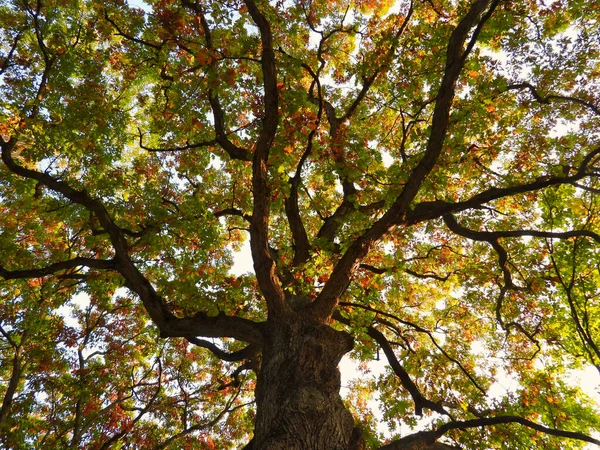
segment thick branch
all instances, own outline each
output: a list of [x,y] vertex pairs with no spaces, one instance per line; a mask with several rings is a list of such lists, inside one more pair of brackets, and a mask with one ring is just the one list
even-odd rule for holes
[[317,235],[318,238],[324,238],[331,242],[333,242],[338,231],[348,214],[355,210],[353,202],[349,199],[350,193],[354,194],[356,190],[351,182],[344,182],[343,187],[344,197],[341,204],[338,207],[333,214],[326,218]]
[[[289,181],[291,186],[289,197],[285,199],[285,210],[294,244],[294,255],[293,264],[297,266],[307,261],[310,257],[310,244],[307,233],[301,218],[299,208],[299,187],[301,183],[301,175],[303,167],[313,148],[313,140],[318,128],[315,126],[310,132],[307,139],[308,143],[298,163],[295,174]],[[321,121],[322,109],[320,106],[318,113],[317,123]]]
[[[431,272],[427,273],[419,273],[413,270],[406,268],[402,269],[402,271],[417,278],[426,279],[433,279],[444,282],[448,280],[451,274],[451,273],[444,276],[441,276]],[[393,267],[383,268],[377,267],[367,264],[360,264],[360,268],[371,272],[377,274],[381,274],[394,272],[397,269]]]
[[369,214],[385,206],[385,201],[380,201],[365,205],[357,205],[354,200],[356,189],[353,183],[346,179],[342,181],[343,197],[342,202],[332,215],[324,219],[324,222],[318,232],[317,237],[325,239],[329,242],[333,242],[339,230],[344,223],[348,215],[355,211],[359,211],[365,214]]
[[285,199],[285,208],[286,214],[292,235],[294,251],[293,265],[297,266],[309,260],[311,247],[306,230],[301,218],[298,203],[299,199],[298,190],[300,183],[300,177],[296,176],[290,180],[291,188],[289,197]]
[[0,426],[5,425],[8,418],[9,418],[14,398],[19,386],[23,372],[24,367],[23,354],[24,347],[29,337],[29,332],[26,328],[20,337],[19,345],[15,341],[0,325],[0,330],[14,350],[14,354],[12,360],[12,369],[10,373],[10,378],[3,396],[2,404],[0,410]]
[[250,215],[246,214],[241,210],[236,208],[226,208],[226,209],[215,211],[213,211],[213,215],[217,218],[223,217],[226,216],[238,216],[242,218],[248,222],[251,222],[252,218]]
[[115,262],[112,260],[101,260],[90,258],[79,257],[69,260],[57,262],[44,267],[34,269],[8,270],[1,266],[0,267],[0,277],[1,277],[7,280],[14,279],[22,279],[43,277],[61,271],[81,267],[86,267],[100,269],[115,269]]
[[258,137],[253,157],[252,177],[253,205],[252,221],[250,226],[251,248],[257,280],[267,303],[269,314],[278,315],[290,310],[284,300],[284,294],[278,277],[276,273],[276,265],[270,254],[268,235],[271,197],[271,191],[267,181],[268,169],[268,158],[277,130],[279,118],[278,105],[278,94],[276,76],[276,68],[270,24],[258,9],[253,0],[245,0],[248,11],[260,32],[262,49],[261,61],[264,95],[264,113],[262,129]]
[[[59,180],[47,174],[21,166],[13,159],[12,151],[16,144],[16,140],[13,136],[9,141],[1,143],[2,160],[8,169],[14,173],[25,178],[36,180],[56,192],[61,194],[75,204],[81,205],[94,214],[101,225],[107,232],[116,255],[111,262],[114,268],[125,278],[127,287],[137,294],[154,322],[160,330],[163,337],[175,336],[182,337],[195,336],[218,337],[230,337],[254,343],[261,343],[262,336],[257,324],[249,320],[236,317],[230,317],[223,314],[213,317],[200,313],[192,317],[178,318],[171,313],[165,301],[156,291],[150,282],[137,268],[129,256],[129,247],[126,239],[122,231],[114,222],[108,211],[100,201],[93,198],[84,190],[75,190],[68,183]],[[78,262],[87,262],[108,268],[106,262],[73,259]],[[56,265],[49,265],[53,269],[58,270]],[[57,263],[61,268],[61,263]]]
[[494,187],[481,192],[467,200],[454,203],[439,200],[422,202],[418,204],[406,214],[406,223],[413,224],[440,217],[445,214],[454,213],[470,209],[475,209],[486,203],[503,198],[520,194],[537,191],[549,187],[564,184],[573,184],[580,180],[589,177],[598,177],[598,173],[589,171],[591,162],[600,155],[600,147],[593,150],[585,156],[576,173],[568,176],[551,176],[539,177],[535,180],[531,182],[507,187]]
[[[473,27],[478,26],[478,30],[484,20],[490,16],[498,4],[498,0],[477,0],[472,5],[465,17],[461,20],[451,35],[447,50],[446,67],[437,98],[432,121],[431,131],[424,156],[409,177],[402,191],[390,209],[361,236],[354,242],[338,262],[331,276],[318,297],[309,307],[309,313],[321,320],[326,320],[332,313],[341,295],[346,291],[352,275],[358,267],[358,262],[367,254],[374,244],[394,226],[402,220],[410,204],[417,194],[424,179],[434,167],[441,152],[448,127],[451,104],[455,94],[455,86],[469,51],[463,49]],[[488,9],[486,16],[480,19],[486,9]]]
[[465,237],[475,240],[485,241],[494,240],[501,238],[507,238],[522,237],[526,236],[559,239],[566,239],[576,237],[588,237],[600,243],[600,235],[590,230],[573,230],[564,232],[560,232],[533,230],[518,230],[496,231],[477,231],[468,229],[459,225],[451,214],[442,216],[452,230],[457,232]]
[[226,383],[220,380],[218,390],[224,390],[230,387],[240,387],[241,383],[239,378],[241,373],[248,370],[253,370],[255,367],[255,362],[251,360],[247,360],[242,364],[235,369],[228,377],[232,379],[230,382]]
[[494,249],[498,253],[500,266],[504,274],[504,282],[507,287],[513,289],[517,288],[513,283],[507,266],[508,260],[508,255],[505,249],[499,243],[500,238],[520,237],[525,236],[564,239],[575,237],[588,237],[600,243],[600,235],[594,232],[587,230],[575,230],[563,232],[557,232],[533,230],[490,231],[475,231],[462,226],[458,223],[453,215],[446,213],[443,217],[445,223],[452,232],[472,240],[488,242]]
[[127,255],[128,249],[128,245],[120,229],[113,221],[105,207],[99,202],[95,200],[84,190],[78,191],[74,189],[68,184],[53,177],[46,173],[41,172],[26,168],[16,163],[12,156],[12,150],[16,144],[16,140],[13,136],[9,141],[1,144],[2,152],[2,160],[9,170],[18,175],[27,178],[35,180],[55,191],[63,195],[75,204],[79,204],[95,214],[103,228],[107,231],[117,254]]
[[210,89],[208,96],[213,113],[214,125],[216,136],[215,140],[229,155],[233,159],[237,159],[247,161],[252,161],[252,156],[246,149],[239,147],[229,140],[225,127],[224,113],[221,106],[218,96]]
[[[433,114],[431,130],[424,157],[410,175],[401,193],[390,212],[390,217],[386,219],[393,223],[395,214],[396,220],[405,213],[409,205],[417,194],[422,182],[434,167],[441,152],[449,121],[451,105],[455,94],[455,86],[466,59],[475,42],[479,32],[485,22],[492,14],[500,0],[478,0],[472,4],[470,9],[452,33],[447,50],[446,68],[437,97]],[[465,42],[474,25],[476,28],[466,49],[464,49]],[[486,9],[489,9],[481,20],[479,19]]]
[[388,444],[380,447],[380,450],[400,450],[404,449],[407,443],[419,440],[429,443],[433,443],[447,432],[455,429],[462,430],[481,427],[515,423],[549,435],[564,438],[577,440],[594,444],[600,446],[600,440],[594,438],[583,433],[568,431],[547,427],[518,416],[506,415],[508,416],[500,416],[474,419],[463,421],[454,421],[444,424],[433,431],[423,432],[419,432]]

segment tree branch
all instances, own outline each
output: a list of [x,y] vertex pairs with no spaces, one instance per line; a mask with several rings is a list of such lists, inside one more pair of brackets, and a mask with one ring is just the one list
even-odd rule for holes
[[[304,165],[313,148],[313,140],[318,128],[316,125],[310,132],[307,138],[308,143],[298,163],[294,177],[291,177],[289,181],[290,185],[290,193],[289,197],[285,199],[285,209],[292,236],[294,248],[294,253],[293,264],[297,266],[307,261],[310,257],[310,250],[311,246],[304,225],[300,216],[299,207],[299,187],[301,183],[301,173]],[[321,121],[322,113],[322,109],[320,105],[317,115],[317,124]]]
[[485,232],[473,231],[458,224],[454,216],[447,214],[443,216],[445,223],[451,231],[466,238],[474,240],[488,242],[498,255],[498,263],[503,274],[503,285],[497,300],[496,307],[496,319],[503,329],[508,332],[512,328],[516,328],[538,347],[536,353],[542,350],[538,341],[535,337],[535,333],[528,332],[520,323],[513,321],[506,323],[502,317],[502,306],[507,290],[523,291],[525,288],[514,284],[511,273],[508,266],[508,253],[504,247],[500,244],[499,239],[503,237],[534,236],[564,238],[583,235],[587,236],[591,233],[591,237],[596,236],[600,243],[600,237],[594,233],[583,230],[578,230],[570,232],[544,232],[532,230],[528,230]]
[[162,364],[159,357],[157,359],[157,363],[159,368],[157,376],[157,380],[158,385],[152,396],[146,404],[133,419],[131,423],[131,427],[129,427],[122,429],[111,437],[111,438],[104,442],[100,450],[105,450],[111,448],[112,444],[113,444],[128,433],[134,425],[142,419],[142,417],[148,413],[161,392],[162,388],[162,375],[163,371]]
[[153,48],[156,50],[160,50],[164,47],[164,42],[158,44],[147,41],[137,38],[130,34],[125,32],[118,26],[114,20],[109,17],[107,10],[104,10],[104,16],[107,21],[117,30],[117,35],[121,36],[128,40],[145,46]]
[[195,336],[218,337],[230,337],[253,343],[262,343],[262,335],[259,324],[249,320],[237,317],[232,317],[220,314],[211,318],[203,313],[199,313],[192,317],[178,318],[170,311],[166,302],[156,291],[150,282],[137,268],[129,255],[129,246],[121,229],[116,225],[106,207],[98,200],[93,198],[84,190],[75,190],[68,183],[59,180],[47,174],[21,166],[13,159],[12,152],[16,144],[15,138],[11,137],[8,142],[0,142],[2,160],[8,169],[17,175],[38,181],[56,192],[61,194],[75,204],[79,204],[95,215],[99,223],[108,233],[115,255],[112,261],[114,268],[125,278],[127,287],[138,295],[151,318],[160,330],[162,337],[182,337]]
[[[411,328],[420,333],[426,334],[434,345],[442,354],[446,358],[458,367],[465,375],[468,378],[475,388],[485,395],[486,391],[479,385],[475,379],[457,359],[449,355],[437,341],[430,330],[428,330],[412,322],[402,319],[397,316],[377,309],[370,306],[358,303],[344,302],[340,302],[340,306],[350,306],[374,312],[379,315],[392,319],[406,326]],[[395,331],[402,338],[399,328],[386,320],[377,318],[374,320],[384,325]],[[338,317],[336,314],[336,321]]]
[[[27,343],[30,333],[27,328],[24,330],[19,338],[19,344],[0,326],[0,332],[7,340],[14,352],[12,359],[12,365],[8,382],[5,389],[0,410],[0,426],[6,425],[6,421],[10,416],[11,410],[15,396],[19,387],[25,366],[23,359],[23,353],[24,347]],[[24,314],[28,315],[29,311]]]
[[[213,113],[213,117],[215,134],[215,140],[229,155],[233,159],[248,161],[252,161],[252,155],[245,149],[234,144],[228,137],[228,133],[225,128],[225,116],[218,96],[212,88],[208,88],[208,99]],[[201,6],[196,2],[192,2],[188,0],[181,0],[182,4],[193,11],[198,15],[203,32],[207,50],[213,51],[214,47],[211,29]],[[211,61],[208,69],[213,71],[217,63],[216,59]]]
[[545,188],[562,184],[572,184],[584,178],[591,177],[598,177],[599,173],[587,171],[591,162],[600,155],[600,147],[593,150],[586,155],[575,174],[567,176],[544,176],[536,178],[533,182],[507,187],[493,187],[479,193],[467,200],[454,203],[439,200],[422,202],[416,205],[413,209],[408,211],[405,220],[407,224],[413,224],[440,217],[446,214],[454,213],[470,209],[480,208],[483,204],[506,197],[540,190]]
[[384,60],[373,72],[370,76],[364,78],[362,87],[358,95],[340,119],[340,122],[343,122],[352,116],[362,101],[366,96],[377,77],[381,74],[393,58],[398,47],[400,38],[408,26],[412,17],[414,10],[414,2],[411,0],[409,9],[400,27],[392,39],[392,44],[388,50]]
[[209,341],[195,337],[185,337],[189,342],[197,346],[205,348],[209,350],[221,360],[230,362],[243,360],[251,357],[257,354],[260,349],[258,346],[251,344],[241,350],[234,352],[227,352],[218,347],[217,345]]
[[8,270],[0,265],[0,276],[6,280],[15,279],[37,278],[56,273],[60,271],[81,267],[89,267],[89,268],[114,270],[116,267],[114,260],[100,260],[91,258],[77,257],[72,259],[53,263],[45,267],[33,269],[13,270]]
[[0,65],[0,76],[8,69],[11,60],[17,48],[19,42],[25,30],[19,30],[16,35],[14,39],[10,49],[6,56],[2,58]]
[[593,438],[582,433],[575,432],[556,429],[547,427],[518,416],[497,416],[495,417],[482,418],[463,421],[457,421],[446,423],[440,427],[434,432],[438,437],[453,429],[458,429],[462,430],[470,428],[474,428],[484,426],[492,426],[501,424],[516,423],[535,430],[549,435],[571,439],[579,440],[600,446],[600,440]]
[[145,146],[143,143],[143,138],[141,130],[138,127],[139,139],[139,147],[147,151],[156,153],[161,152],[174,152],[190,150],[191,149],[202,148],[210,146],[217,144],[217,139],[189,144],[179,147],[156,148]]
[[223,390],[229,387],[238,387],[242,385],[239,379],[240,374],[244,371],[251,370],[255,369],[255,362],[251,360],[247,360],[242,364],[235,369],[229,377],[233,380],[225,384],[223,381],[219,380],[219,384],[218,390]]
[[217,218],[223,217],[226,216],[238,216],[242,218],[248,222],[251,222],[252,218],[250,215],[246,214],[241,210],[236,208],[224,208],[226,209],[215,211],[213,211],[213,215]]
[[444,415],[449,415],[440,402],[435,402],[428,399],[423,396],[418,388],[404,369],[398,360],[389,342],[381,332],[372,326],[367,327],[367,334],[374,339],[380,346],[385,354],[392,369],[399,379],[402,385],[409,393],[413,399],[415,406],[415,414],[419,416],[423,415],[423,407]]
[[518,83],[507,86],[507,90],[517,90],[528,89],[532,95],[535,99],[537,101],[543,104],[549,104],[552,100],[565,101],[575,103],[583,106],[590,110],[595,114],[600,116],[600,108],[589,102],[578,98],[570,96],[554,95],[548,95],[545,97],[539,94],[538,90],[531,84],[527,82],[521,82],[523,83]]
[[205,430],[214,426],[228,413],[235,411],[235,410],[246,406],[248,405],[244,404],[233,407],[232,406],[239,395],[240,391],[238,390],[229,400],[221,412],[213,419],[204,423],[198,423],[188,427],[176,434],[170,437],[161,443],[152,448],[155,450],[161,450],[167,448],[167,446],[178,439],[191,433],[196,431]]
[[[417,194],[422,182],[434,167],[441,152],[449,121],[451,104],[455,94],[455,86],[466,59],[468,52],[464,50],[464,45],[473,27],[481,27],[483,22],[490,16],[500,0],[476,0],[452,33],[447,49],[446,67],[435,105],[430,134],[424,156],[410,175],[402,191],[388,211],[367,230],[363,235],[356,239],[338,262],[328,281],[315,301],[307,307],[307,313],[321,320],[325,320],[332,314],[341,295],[345,292],[358,265],[358,261],[364,257],[378,240],[403,219],[410,204]],[[489,12],[480,20],[486,8]]]
[[[313,98],[313,101],[318,102],[319,108],[319,119],[322,110],[325,110],[330,126],[330,134],[332,142],[336,139],[340,125],[352,117],[358,107],[367,95],[371,87],[377,78],[385,69],[392,59],[399,44],[399,39],[409,25],[414,9],[411,0],[409,10],[400,27],[392,39],[392,44],[388,50],[384,59],[373,71],[369,76],[364,77],[362,87],[357,96],[342,116],[337,118],[335,109],[332,104],[322,98],[319,88],[319,99]],[[356,195],[356,188],[346,175],[340,174],[340,180],[343,191],[343,200],[334,213],[326,219],[317,235],[318,238],[324,238],[332,242],[343,221],[349,214],[357,209],[352,197]],[[334,153],[334,157],[339,166],[343,167],[345,160],[342,149]],[[320,52],[323,43],[333,32],[322,38],[319,48]],[[321,69],[325,61],[321,59]],[[316,73],[313,78],[319,81]],[[308,68],[312,76],[313,71]],[[334,146],[339,144],[333,143]]]
[[[571,316],[580,339],[582,342],[584,350],[587,354],[590,361],[600,372],[600,366],[596,361],[600,361],[600,349],[594,340],[592,335],[588,327],[584,327],[581,319],[577,310],[575,300],[573,296],[573,289],[575,281],[576,265],[574,260],[571,275],[571,279],[567,282],[561,272],[558,264],[554,255],[554,249],[548,244],[550,252],[550,259],[557,278],[565,293]],[[575,260],[577,245],[577,241],[573,246],[573,257]]]
[[269,243],[269,224],[271,197],[271,192],[267,182],[269,152],[272,146],[277,131],[279,119],[276,66],[271,29],[269,23],[259,10],[253,0],[244,0],[249,13],[260,32],[262,49],[261,56],[261,65],[263,78],[264,100],[264,110],[263,125],[257,140],[253,157],[252,174],[253,212],[250,226],[251,244],[251,249],[256,277],[267,304],[270,315],[280,315],[291,310],[284,300],[284,293],[276,272],[276,265],[270,254]]
[[[410,377],[410,376],[402,366],[398,360],[389,342],[382,333],[371,325],[367,329],[367,334],[374,339],[380,345],[386,356],[390,365],[395,373],[398,377],[402,385],[412,397],[415,405],[415,415],[423,416],[423,408],[427,408],[445,415],[448,415],[440,403],[434,402],[425,398]],[[339,312],[335,312],[333,318],[337,321],[351,326],[351,321],[342,316]]]
[[378,450],[400,450],[404,449],[407,443],[420,440],[430,444],[434,442],[446,433],[454,429],[463,430],[481,427],[515,423],[549,435],[564,438],[577,440],[594,444],[600,446],[600,440],[594,438],[583,433],[569,431],[552,428],[547,427],[518,416],[508,415],[501,416],[481,418],[463,421],[452,421],[444,424],[432,431],[422,431],[393,442],[383,446]]
[[[401,270],[417,278],[426,279],[434,279],[442,282],[447,281],[452,273],[442,276],[430,272],[428,273],[419,273],[410,269],[406,268]],[[373,273],[378,274],[382,274],[392,272],[397,269],[393,267],[389,268],[380,268],[367,264],[361,263],[359,267],[362,269],[367,270]]]
[[528,236],[533,237],[560,239],[566,239],[576,237],[588,237],[600,243],[600,235],[590,230],[574,230],[563,232],[558,232],[534,230],[521,230],[499,231],[477,231],[468,229],[459,225],[453,215],[446,213],[443,217],[447,225],[451,224],[454,231],[464,236],[474,240],[492,240],[502,238],[511,238]]

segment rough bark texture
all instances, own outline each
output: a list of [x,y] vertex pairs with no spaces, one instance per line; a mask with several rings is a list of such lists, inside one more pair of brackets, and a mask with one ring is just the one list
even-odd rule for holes
[[334,330],[327,325],[307,324],[294,315],[290,315],[287,320],[270,321],[267,325],[268,329],[256,391],[257,413],[254,438],[248,448],[266,450],[346,450],[363,448],[359,430],[354,428],[353,418],[343,404],[340,395],[340,375],[337,365],[344,354],[351,350],[354,342],[348,334]]

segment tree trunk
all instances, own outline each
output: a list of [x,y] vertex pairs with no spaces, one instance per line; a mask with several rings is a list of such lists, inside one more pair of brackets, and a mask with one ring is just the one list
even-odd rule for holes
[[354,427],[353,417],[345,407],[340,396],[340,374],[337,366],[343,355],[353,348],[353,339],[346,333],[337,331],[326,325],[308,324],[295,315],[286,320],[268,321],[261,365],[258,375],[256,391],[257,414],[253,441],[246,447],[255,450],[342,450],[359,449],[363,447],[360,430]]

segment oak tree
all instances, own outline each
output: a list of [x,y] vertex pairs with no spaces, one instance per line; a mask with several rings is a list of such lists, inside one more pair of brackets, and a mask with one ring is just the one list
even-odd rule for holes
[[[600,441],[592,436],[600,424],[599,406],[570,379],[579,370],[600,365],[600,4],[595,0],[214,0],[151,0],[129,4],[122,0],[5,0],[0,3],[0,375],[0,437],[3,448],[174,449],[188,448],[311,449],[582,448]],[[346,354],[360,362],[359,371],[343,398],[338,365]],[[249,242],[253,271],[231,272],[245,242]],[[388,367],[379,375],[369,377],[370,361],[380,358]]]

